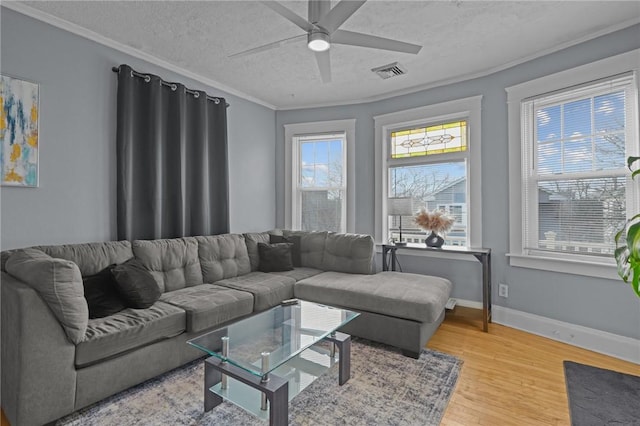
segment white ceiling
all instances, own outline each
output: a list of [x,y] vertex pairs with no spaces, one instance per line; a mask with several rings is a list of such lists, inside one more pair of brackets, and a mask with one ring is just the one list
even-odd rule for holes
[[[391,1],[369,0],[342,25],[342,29],[366,33],[423,45],[422,50],[416,55],[340,45],[330,47],[333,82],[325,84],[321,81],[314,56],[304,41],[245,57],[227,58],[231,54],[264,44],[304,33],[301,29],[257,1],[180,1],[176,2],[136,1],[115,2],[111,1],[39,1],[23,2],[30,7],[69,22],[201,76],[207,82],[213,81],[280,109],[349,103],[377,99],[497,70],[598,35],[640,22],[640,1],[491,1]],[[397,61],[409,69],[406,75],[384,80],[372,73],[370,69]],[[307,1],[280,2],[306,19]]]

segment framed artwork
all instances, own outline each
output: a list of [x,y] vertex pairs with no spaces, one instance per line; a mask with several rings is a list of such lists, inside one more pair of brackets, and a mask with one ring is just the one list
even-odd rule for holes
[[38,127],[39,107],[39,88],[38,84],[0,74],[0,104],[2,108],[0,112],[0,145],[1,184],[5,186],[28,187],[37,187],[39,179],[38,167],[39,149]]

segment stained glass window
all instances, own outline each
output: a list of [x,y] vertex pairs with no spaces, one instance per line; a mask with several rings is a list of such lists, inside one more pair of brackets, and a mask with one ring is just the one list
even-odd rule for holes
[[467,151],[467,120],[463,120],[436,125],[392,132],[391,135],[391,158],[403,158],[424,156],[438,154]]

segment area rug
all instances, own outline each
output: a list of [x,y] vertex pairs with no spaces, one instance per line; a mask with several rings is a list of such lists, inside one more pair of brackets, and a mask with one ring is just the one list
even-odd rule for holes
[[[338,385],[336,364],[292,400],[289,406],[289,423],[295,425],[438,425],[456,385],[462,361],[454,356],[425,349],[417,360],[403,356],[395,349],[368,341],[353,339],[351,358],[351,379],[343,386]],[[59,420],[55,425],[101,425],[253,425],[268,424],[226,401],[206,414],[203,411],[203,362],[200,360],[143,383]]]
[[564,360],[564,367],[571,421],[573,426],[632,425],[640,425],[640,377],[586,365]]

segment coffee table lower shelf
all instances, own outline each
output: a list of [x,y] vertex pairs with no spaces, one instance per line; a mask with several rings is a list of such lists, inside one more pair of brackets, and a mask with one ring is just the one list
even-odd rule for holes
[[[267,381],[239,367],[215,357],[208,357],[205,362],[204,411],[209,411],[222,403],[225,399],[235,404],[259,418],[264,420],[269,419],[269,424],[273,426],[288,425],[288,403],[294,397],[337,362],[339,366],[339,384],[342,385],[348,381],[350,376],[350,358],[351,336],[343,333],[338,332],[323,339],[336,345],[339,355],[330,356],[329,352],[317,346],[313,346],[307,349],[270,373]],[[269,407],[265,410],[261,409],[262,394],[266,395]],[[227,389],[222,389],[222,374],[227,376]]]

